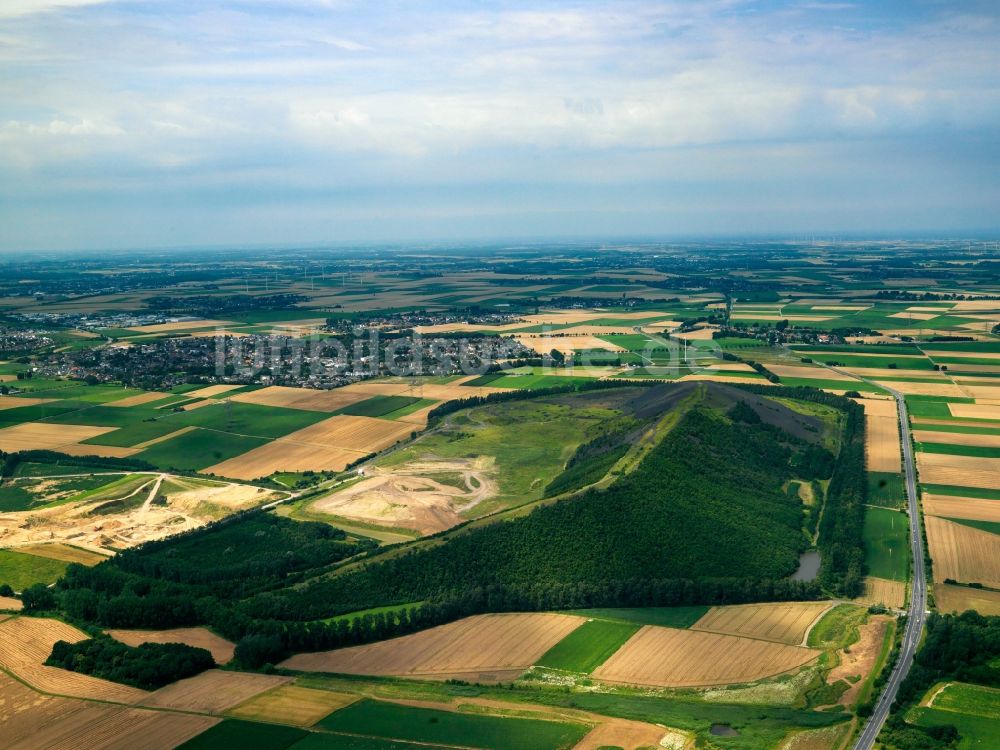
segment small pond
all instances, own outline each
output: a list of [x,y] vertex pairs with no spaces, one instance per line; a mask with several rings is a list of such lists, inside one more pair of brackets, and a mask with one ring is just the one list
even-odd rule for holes
[[810,550],[800,554],[799,566],[797,570],[792,576],[792,580],[801,581],[811,581],[815,580],[818,574],[821,562],[820,553],[815,550]]
[[739,732],[731,726],[727,724],[721,724],[717,723],[710,726],[710,735],[725,737],[732,737],[739,736]]

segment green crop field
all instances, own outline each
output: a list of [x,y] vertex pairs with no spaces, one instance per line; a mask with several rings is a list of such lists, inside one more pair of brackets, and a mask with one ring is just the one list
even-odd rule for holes
[[993,719],[1000,720],[1000,689],[959,682],[948,683],[939,693],[935,688],[930,691],[934,694],[933,707],[937,709],[965,713]]
[[227,719],[179,746],[178,750],[217,750],[221,748],[237,748],[241,750],[284,750],[291,747],[309,734],[304,730],[299,728],[229,719]]
[[572,748],[588,731],[587,727],[577,724],[461,713],[413,707],[365,699],[337,711],[320,721],[317,726],[327,730],[394,739],[446,744],[490,750],[560,750]]
[[963,713],[932,708],[919,707],[912,710],[909,718],[912,723],[926,727],[950,725],[956,727],[961,736],[957,750],[995,750],[1000,732],[1000,720]]
[[402,418],[427,407],[440,403],[439,401],[432,399],[421,398],[409,404],[390,412],[380,415],[384,419],[394,420]]
[[20,591],[36,583],[42,583],[49,584],[55,582],[64,572],[69,563],[4,549],[0,549],[0,584],[9,584],[15,591]]
[[475,386],[487,385],[498,388],[534,390],[571,385],[580,385],[592,381],[592,378],[576,376],[533,374],[520,375],[516,374],[500,375],[500,377],[493,378],[494,373],[468,382],[462,385]]
[[900,507],[906,499],[905,488],[901,474],[886,472],[868,472],[868,502],[873,505],[894,508]]
[[654,625],[678,628],[688,628],[708,612],[710,606],[698,605],[696,606],[666,607],[634,608],[594,608],[568,611],[568,613],[586,617],[624,623],[631,623],[641,625]]
[[335,413],[356,416],[382,417],[396,411],[400,411],[413,406],[422,400],[418,398],[407,396],[392,396],[380,395],[349,405]]
[[951,485],[923,484],[921,486],[923,492],[931,494],[936,494],[961,497],[969,497],[996,500],[1000,500],[1000,490],[995,490],[984,488],[979,488]]
[[453,750],[449,747],[425,743],[414,743],[402,741],[342,734],[312,732],[292,746],[290,750]]
[[840,604],[827,611],[815,624],[810,631],[808,637],[808,646],[814,648],[828,649],[833,648],[843,648],[858,639],[858,628],[864,621],[866,617],[866,609],[852,604]]
[[925,442],[916,444],[917,450],[929,453],[968,456],[984,458],[995,458],[1000,457],[1000,448],[985,446],[972,446],[944,443]]
[[865,560],[869,575],[893,580],[907,581],[909,568],[908,521],[904,514],[893,510],[870,507],[866,509],[863,533],[865,548]]
[[197,429],[153,445],[137,454],[133,457],[148,462],[163,469],[200,470],[265,444],[269,441],[265,438],[251,437],[204,429]]
[[536,665],[544,667],[574,672],[590,673],[614,654],[639,629],[639,625],[603,620],[592,620],[585,623],[569,634],[542,656]]
[[994,534],[1000,534],[1000,522],[955,518],[947,518],[949,521]]
[[916,422],[912,425],[914,430],[918,430],[967,434],[977,434],[1000,435],[1000,424],[994,425],[984,424],[983,426],[975,425],[958,424],[954,425],[930,423],[922,423]]
[[192,426],[253,437],[274,439],[304,428],[330,417],[326,413],[234,402],[223,404],[213,405],[178,414],[176,422],[177,427]]

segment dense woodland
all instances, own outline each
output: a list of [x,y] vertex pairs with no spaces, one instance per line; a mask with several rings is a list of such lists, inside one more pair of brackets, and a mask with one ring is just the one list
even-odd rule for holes
[[57,641],[47,662],[48,665],[129,685],[146,690],[154,690],[179,680],[194,676],[215,666],[213,658],[207,650],[177,643],[167,644],[146,643],[133,648],[104,635],[94,638],[74,643]]
[[[853,574],[861,575],[860,516],[853,530],[850,523],[827,523],[820,543],[826,557],[820,583],[789,581],[805,543],[801,501],[781,489],[790,477],[808,480],[833,475],[830,501],[840,514],[863,510],[863,454],[849,448],[863,437],[848,400],[804,390],[813,399],[848,410],[848,425],[855,425],[838,457],[753,417],[753,410],[697,407],[688,412],[637,469],[603,490],[588,490],[570,500],[541,507],[525,517],[443,535],[442,542],[384,560],[370,543],[353,542],[328,525],[293,521],[256,511],[168,540],[146,544],[93,568],[71,565],[57,590],[58,605],[72,620],[105,626],[152,628],[205,624],[240,643],[244,663],[254,666],[289,651],[330,648],[409,632],[478,612],[555,609],[591,606],[658,606],[819,598],[825,591],[848,591]],[[568,480],[593,461],[608,461],[622,446],[598,445],[588,447],[567,468]],[[335,616],[390,604],[414,604],[393,614],[378,613],[326,622]],[[343,572],[334,572],[340,562],[359,555],[362,562]],[[797,389],[780,389],[783,395],[801,396]]]

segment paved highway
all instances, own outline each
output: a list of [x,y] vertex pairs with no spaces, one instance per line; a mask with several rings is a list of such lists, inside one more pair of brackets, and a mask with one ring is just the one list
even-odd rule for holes
[[[896,698],[899,687],[911,668],[927,615],[927,589],[924,560],[923,540],[918,502],[915,465],[906,404],[902,394],[881,384],[877,385],[890,392],[897,402],[900,424],[903,461],[910,522],[910,539],[913,564],[912,584],[908,616],[900,653],[889,679],[886,683],[870,716],[854,745],[854,750],[871,750]],[[853,374],[828,366],[832,370],[856,378]]]

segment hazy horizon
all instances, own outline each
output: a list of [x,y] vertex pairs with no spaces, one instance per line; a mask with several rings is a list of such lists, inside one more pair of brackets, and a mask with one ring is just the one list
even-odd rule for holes
[[266,247],[464,242],[661,241],[721,238],[991,238],[1000,235],[1000,5],[982,0],[825,2],[797,0],[469,2],[367,4],[348,0],[161,2],[153,0],[9,0],[0,11],[0,252],[71,250]]

